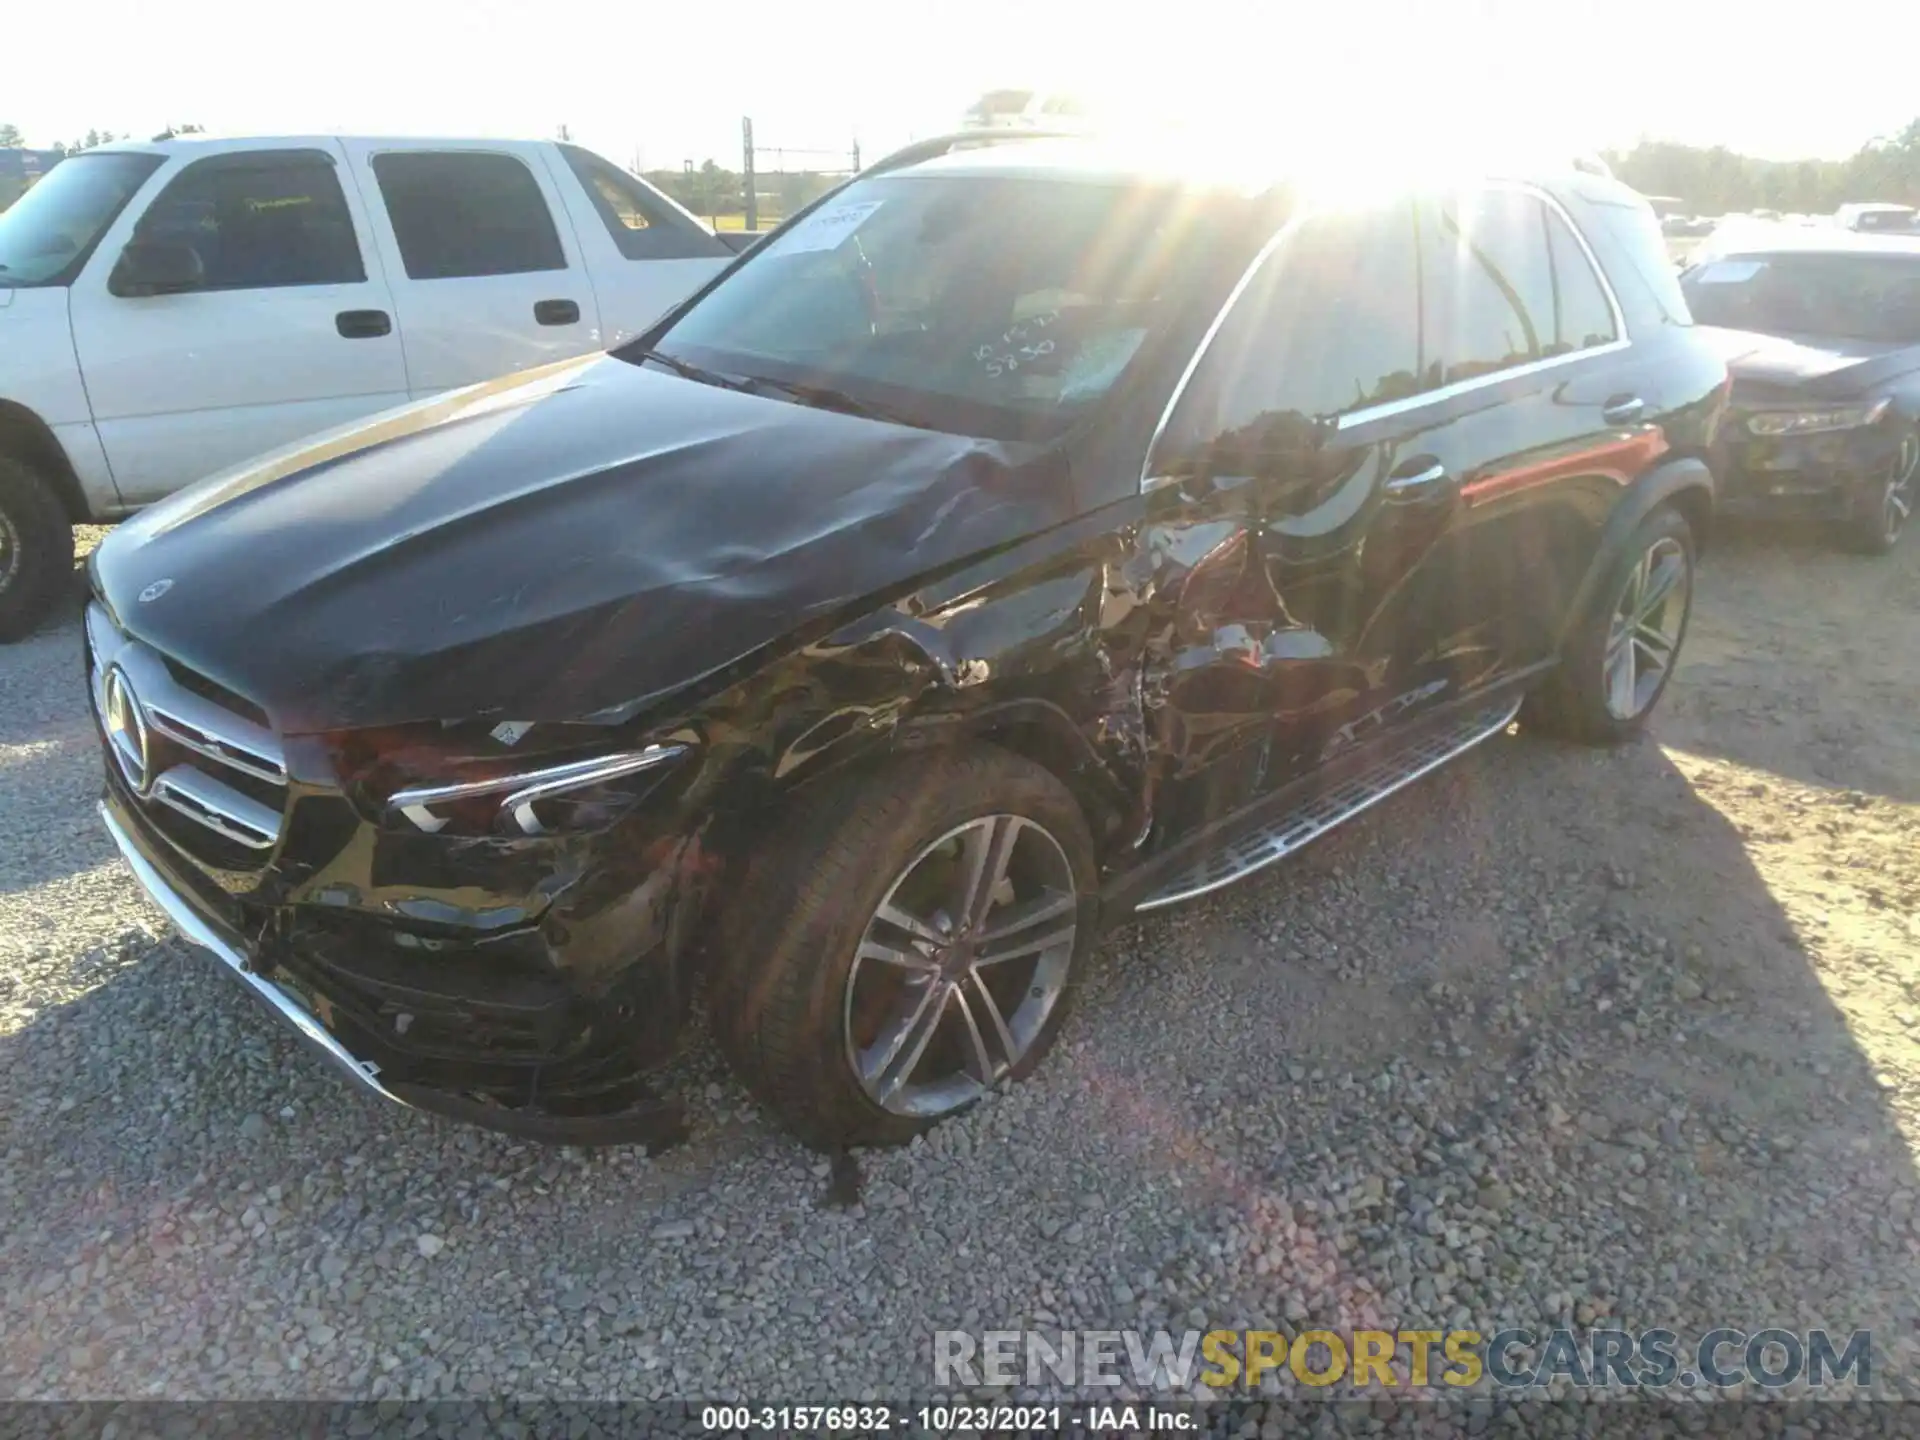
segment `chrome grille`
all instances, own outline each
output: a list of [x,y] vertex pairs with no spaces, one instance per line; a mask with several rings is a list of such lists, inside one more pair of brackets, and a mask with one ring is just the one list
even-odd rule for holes
[[142,804],[163,806],[227,841],[253,851],[268,851],[279,841],[286,805],[287,774],[282,746],[271,730],[207,697],[218,690],[210,683],[189,689],[178,680],[179,667],[146,645],[121,633],[98,602],[88,605],[86,625],[94,710],[122,776]]

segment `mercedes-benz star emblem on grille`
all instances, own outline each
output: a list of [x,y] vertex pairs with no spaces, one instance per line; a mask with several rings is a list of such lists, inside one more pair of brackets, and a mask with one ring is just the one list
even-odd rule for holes
[[149,738],[145,715],[125,673],[116,666],[109,670],[104,685],[105,714],[103,718],[109,742],[126,779],[136,792],[144,796],[150,785]]
[[174,581],[170,578],[164,578],[148,585],[139,593],[138,598],[139,603],[150,603],[160,598],[173,587]]

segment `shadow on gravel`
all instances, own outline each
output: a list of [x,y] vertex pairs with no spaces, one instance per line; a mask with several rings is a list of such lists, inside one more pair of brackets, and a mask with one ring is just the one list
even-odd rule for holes
[[[1246,1272],[1206,1298],[1208,1312],[1266,1321],[1544,1327],[1588,1321],[1700,1333],[1715,1325],[1874,1328],[1880,1374],[1895,1374],[1891,1342],[1908,1338],[1919,1271],[1909,1233],[1914,1162],[1886,1093],[1789,919],[1751,863],[1738,830],[1694,789],[1654,743],[1589,753],[1526,738],[1504,742],[1220,904],[1204,919],[1143,922],[1122,935],[1123,975],[1085,1006],[1078,1021],[1099,1056],[1098,1108],[1077,1122],[1103,1137],[1128,1136],[1126,1164],[1181,1185],[1185,1201],[1215,1200],[1241,1229]],[[1170,1016],[1156,1045],[1114,1046],[1109,1034],[1141,1011]],[[1264,1054],[1220,1038],[1233,1032],[1271,1037]]]

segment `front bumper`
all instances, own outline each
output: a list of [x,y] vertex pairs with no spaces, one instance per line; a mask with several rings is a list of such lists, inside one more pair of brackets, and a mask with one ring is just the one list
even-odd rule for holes
[[[568,1096],[564,1082],[551,1085],[559,1103],[500,1103],[494,1068],[465,1059],[420,1062],[418,1057],[385,1050],[378,1059],[368,1030],[356,1028],[347,1012],[354,997],[326,994],[312,983],[309,967],[287,965],[276,951],[292,952],[292,946],[266,947],[241,935],[207,885],[180,871],[138,813],[129,809],[111,781],[98,808],[104,824],[140,884],[187,942],[211,954],[281,1021],[289,1025],[361,1089],[389,1101],[544,1143],[595,1146],[642,1143],[655,1151],[679,1142],[686,1134],[685,1110],[677,1100],[658,1096],[636,1076],[644,1066],[638,1056],[598,1056],[585,1091]],[[346,1042],[357,1033],[363,1044]]]
[[103,822],[142,887],[166,915],[183,938],[214,956],[280,1019],[291,1026],[352,1079],[360,1087],[394,1103],[405,1103],[379,1080],[379,1065],[356,1058],[318,1022],[305,1003],[255,969],[240,940],[190,904],[176,886],[142,850],[106,799],[97,806]]
[[1756,437],[1745,433],[1746,409],[1729,415],[1716,471],[1717,482],[1716,511],[1727,515],[1839,521],[1851,518],[1862,504],[1878,508],[1897,442],[1879,426],[1794,437]]

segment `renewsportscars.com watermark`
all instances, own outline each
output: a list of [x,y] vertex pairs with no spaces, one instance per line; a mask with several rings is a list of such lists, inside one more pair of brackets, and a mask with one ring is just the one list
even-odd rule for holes
[[1686,1389],[1752,1386],[1764,1389],[1849,1387],[1865,1391],[1872,1383],[1872,1333],[1718,1328],[1687,1341],[1671,1330],[1505,1330],[1488,1335],[1473,1330],[1241,1331],[937,1331],[932,1340],[935,1387],[1129,1387],[1136,1393],[1193,1393],[1196,1384],[1215,1394],[1293,1385],[1332,1391],[1486,1388],[1526,1390],[1563,1380],[1578,1388]]

